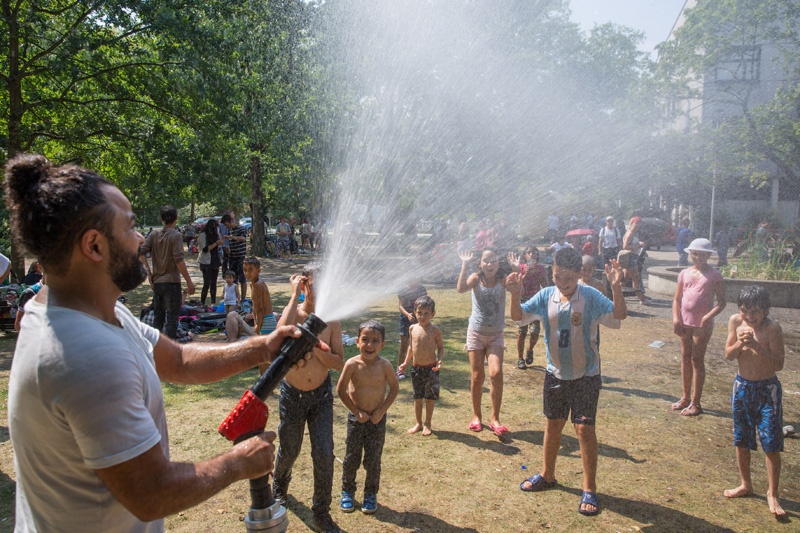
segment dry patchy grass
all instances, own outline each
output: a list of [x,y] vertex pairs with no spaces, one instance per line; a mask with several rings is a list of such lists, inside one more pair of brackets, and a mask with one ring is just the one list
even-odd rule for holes
[[[786,440],[780,494],[791,523],[782,525],[773,520],[765,503],[766,477],[762,452],[754,453],[753,472],[756,496],[733,501],[722,497],[722,490],[738,484],[731,430],[729,395],[735,367],[722,358],[725,320],[719,320],[707,354],[707,377],[703,417],[685,418],[668,410],[680,391],[679,346],[668,317],[669,302],[662,297],[655,309],[631,304],[632,315],[619,331],[601,331],[604,385],[600,398],[598,432],[600,447],[598,483],[602,514],[590,519],[577,514],[582,475],[578,444],[571,426],[566,427],[558,461],[559,488],[538,495],[519,491],[518,482],[540,469],[544,419],[541,413],[543,347],[537,346],[535,369],[516,370],[515,329],[507,328],[506,344],[511,350],[504,363],[505,388],[502,418],[511,433],[500,440],[487,430],[477,434],[466,430],[470,419],[469,364],[463,345],[471,299],[448,287],[428,290],[437,302],[436,322],[444,332],[446,349],[441,396],[434,413],[432,437],[410,436],[405,432],[414,422],[410,380],[401,382],[401,392],[388,417],[378,513],[372,516],[340,513],[337,508],[341,464],[335,463],[332,514],[343,530],[351,532],[499,532],[519,530],[584,531],[793,531],[800,520],[800,461],[797,454],[799,439]],[[225,451],[229,445],[215,429],[256,377],[253,371],[210,386],[164,386],[173,460],[194,461]],[[168,531],[243,531],[241,520],[249,506],[248,483],[237,483],[203,504],[167,519]],[[13,530],[13,482],[12,453],[7,430],[6,396],[13,337],[0,340],[0,532]],[[787,366],[779,375],[784,384],[785,423],[800,424],[800,364],[797,360],[800,327],[796,312],[774,310],[787,332]],[[306,531],[311,516],[312,470],[307,438],[290,487],[290,531]],[[354,336],[358,322],[365,317],[381,319],[390,334],[383,356],[396,363],[396,299],[388,298],[358,317],[343,322],[344,332]],[[263,270],[279,309],[288,299],[287,265],[269,261]],[[346,409],[337,401],[334,406],[336,455],[344,453]],[[129,303],[136,313],[148,294],[144,288],[129,296]],[[277,395],[267,400],[271,411],[270,430],[277,427]],[[489,398],[485,387],[483,416],[488,417]],[[667,344],[658,350],[647,345],[659,339]],[[357,353],[353,347],[346,348],[347,358]],[[724,318],[734,311],[730,303]],[[363,486],[363,470],[357,479]]]

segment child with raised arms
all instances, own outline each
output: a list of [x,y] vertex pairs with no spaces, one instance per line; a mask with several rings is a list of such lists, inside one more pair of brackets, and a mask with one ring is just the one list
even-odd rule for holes
[[351,512],[355,509],[356,473],[361,464],[362,452],[365,471],[364,495],[361,511],[366,514],[376,513],[381,470],[381,460],[386,428],[386,413],[396,398],[399,390],[399,383],[392,364],[379,354],[385,345],[385,327],[373,319],[360,324],[356,344],[360,353],[346,362],[336,387],[337,393],[343,404],[349,409],[347,427],[346,451],[343,463],[341,507],[342,512]]
[[557,483],[555,476],[557,455],[560,448],[563,430],[569,417],[578,437],[583,468],[582,496],[577,511],[585,515],[596,515],[600,510],[597,498],[596,475],[598,456],[598,445],[595,427],[601,382],[600,355],[595,335],[598,324],[617,329],[628,314],[621,286],[623,275],[619,262],[612,260],[604,267],[612,289],[613,302],[592,287],[579,283],[582,261],[579,252],[569,247],[556,252],[553,265],[554,287],[545,287],[528,301],[520,303],[521,285],[518,272],[508,275],[506,286],[510,294],[510,314],[512,319],[521,323],[542,319],[547,359],[547,364],[543,395],[543,409],[546,419],[543,448],[543,470],[520,483],[520,489],[527,492],[537,492],[555,487]]
[[753,491],[750,468],[751,450],[756,450],[756,431],[759,436],[766,458],[768,484],[767,501],[771,512],[779,519],[787,517],[778,500],[778,491],[783,445],[782,418],[782,386],[776,375],[784,366],[785,351],[781,325],[768,317],[770,305],[768,293],[764,287],[756,285],[744,287],[741,291],[738,300],[739,313],[733,315],[729,320],[725,354],[726,360],[738,362],[738,373],[733,383],[732,404],[734,427],[734,442],[741,483],[737,488],[723,491],[724,497],[731,498],[750,496]]
[[[435,302],[429,295],[416,299],[414,312],[418,322],[410,327],[410,342],[405,361],[400,366],[400,371],[404,372],[408,365],[413,363],[411,370],[412,385],[414,390],[414,397],[416,424],[408,430],[409,434],[414,434],[421,430],[424,437],[432,434],[431,423],[435,400],[438,400],[440,387],[439,372],[442,363],[444,350],[442,334],[439,328],[431,323],[435,313]],[[425,404],[426,416],[423,424],[422,415],[423,399]]]
[[674,333],[680,337],[681,355],[682,397],[672,405],[672,410],[679,411],[685,416],[697,416],[703,413],[700,402],[705,379],[705,352],[713,330],[714,318],[725,308],[726,303],[723,278],[719,271],[709,265],[708,261],[713,252],[709,239],[699,238],[692,241],[686,249],[694,266],[681,271],[678,277],[672,308]]
[[[280,385],[278,440],[279,444],[275,464],[273,490],[275,499],[286,505],[289,486],[293,476],[293,467],[299,455],[306,431],[310,440],[313,475],[312,524],[315,530],[327,533],[336,533],[340,531],[330,515],[332,498],[334,455],[333,422],[333,390],[330,370],[341,371],[344,364],[344,353],[341,324],[334,320],[327,320],[327,327],[317,337],[331,348],[328,353],[315,348],[305,367],[290,370]],[[303,266],[302,275],[290,276],[292,294],[280,317],[280,325],[302,324],[315,312],[316,296],[315,280],[319,277],[319,265],[312,263]],[[299,302],[301,293],[305,295],[303,302]]]
[[399,380],[405,379],[407,375],[398,368],[405,359],[407,354],[409,342],[409,327],[417,321],[414,315],[414,308],[416,300],[421,297],[427,295],[427,290],[421,284],[419,279],[414,279],[406,286],[398,292],[399,324],[400,348],[398,355],[398,365],[397,376]]
[[504,349],[503,333],[505,325],[505,280],[498,275],[499,257],[494,249],[487,247],[480,252],[479,272],[469,274],[469,265],[473,258],[473,251],[463,251],[459,253],[462,264],[457,283],[457,292],[462,293],[470,291],[472,298],[472,311],[469,321],[466,343],[471,367],[471,377],[470,390],[472,402],[473,415],[468,429],[475,432],[483,431],[481,405],[485,373],[484,364],[488,363],[490,382],[491,413],[489,427],[499,437],[507,433],[509,429],[500,423],[500,408],[502,403],[503,385],[503,373],[502,368]]

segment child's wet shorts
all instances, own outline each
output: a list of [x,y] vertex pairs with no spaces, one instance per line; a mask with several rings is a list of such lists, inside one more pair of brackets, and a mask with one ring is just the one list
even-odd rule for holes
[[487,335],[483,335],[468,327],[466,341],[466,347],[468,351],[479,350],[484,350],[490,347],[498,347],[503,348],[504,346],[503,331]]
[[523,336],[527,335],[529,327],[530,325],[531,331],[531,335],[536,336],[534,335],[539,335],[541,327],[541,323],[538,319],[529,324],[518,326],[518,333]]
[[432,366],[420,366],[414,365],[411,369],[411,376],[414,393],[414,399],[439,400],[440,386],[439,371],[434,371]]
[[753,381],[745,379],[737,375],[733,384],[732,399],[732,408],[734,424],[734,446],[753,450],[757,449],[755,436],[757,430],[764,452],[783,452],[782,386],[776,376],[766,380]]
[[551,373],[547,371],[544,383],[543,410],[547,419],[567,419],[571,411],[571,423],[576,424],[594,425],[596,420],[597,405],[602,384],[600,375],[592,376],[584,376],[575,380],[562,380],[557,378]]
[[409,329],[412,324],[412,322],[402,313],[399,318],[399,327],[398,332],[400,336],[404,336],[409,337]]
[[272,333],[276,329],[277,325],[277,321],[274,313],[269,313],[271,314],[264,315],[262,319],[262,323],[260,333],[261,335]]

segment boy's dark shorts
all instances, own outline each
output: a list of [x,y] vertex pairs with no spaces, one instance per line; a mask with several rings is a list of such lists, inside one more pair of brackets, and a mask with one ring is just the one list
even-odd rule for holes
[[400,315],[399,320],[399,327],[398,331],[400,336],[404,336],[409,337],[409,329],[412,323],[405,315]]
[[537,320],[529,324],[521,325],[523,326],[518,326],[518,333],[523,336],[527,335],[529,328],[531,328],[531,334],[535,336],[540,333],[541,325],[541,321]]
[[583,377],[575,380],[560,380],[551,373],[547,371],[544,382],[543,409],[545,416],[549,419],[567,419],[571,411],[571,423],[576,424],[594,425],[596,420],[597,405],[602,384],[600,375]]
[[751,450],[757,450],[755,435],[757,431],[764,452],[783,452],[784,448],[782,427],[783,423],[782,410],[782,386],[777,377],[758,381],[746,380],[737,375],[733,384],[732,401],[732,409],[734,425],[734,446]]
[[439,371],[434,371],[432,366],[426,367],[413,365],[411,369],[412,384],[414,392],[414,399],[439,400],[440,386]]

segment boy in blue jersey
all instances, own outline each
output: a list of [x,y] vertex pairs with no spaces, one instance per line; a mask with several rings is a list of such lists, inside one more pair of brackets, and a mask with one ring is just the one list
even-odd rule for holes
[[556,486],[555,464],[563,430],[571,411],[571,420],[576,430],[584,470],[583,491],[578,510],[583,515],[595,515],[600,511],[596,496],[596,471],[598,455],[595,420],[601,382],[599,353],[597,345],[597,323],[619,329],[621,320],[628,316],[621,285],[623,273],[618,261],[613,260],[604,268],[612,289],[613,302],[594,288],[578,283],[581,276],[582,258],[577,250],[565,248],[556,252],[553,267],[553,279],[556,286],[545,287],[523,305],[520,301],[521,285],[518,272],[508,275],[506,286],[511,295],[510,313],[513,320],[523,324],[541,319],[547,358],[547,372],[544,384],[543,405],[546,418],[543,470],[520,484],[521,490],[537,492]]

